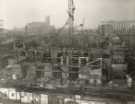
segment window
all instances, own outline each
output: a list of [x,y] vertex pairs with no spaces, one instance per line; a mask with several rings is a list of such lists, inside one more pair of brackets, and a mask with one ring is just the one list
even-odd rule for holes
[[43,71],[36,71],[36,76],[37,78],[41,78],[45,76],[44,75]]
[[21,51],[20,54],[20,56],[26,56],[26,52],[25,51]]
[[55,66],[54,69],[53,74],[54,78],[59,79],[63,78],[62,77],[62,70],[59,66]]
[[63,54],[61,52],[57,54],[57,57],[61,57]]
[[48,53],[44,53],[43,56],[43,62],[47,63],[50,62],[51,62],[51,54],[47,52]]
[[16,40],[15,43],[15,48],[23,48],[23,42],[20,40]]
[[112,62],[114,64],[124,64],[125,62],[125,61],[124,57],[118,56],[117,57],[113,57]]
[[69,70],[69,80],[77,80],[79,76],[79,68],[77,67],[70,67]]
[[11,96],[14,97],[16,95],[13,93],[11,93]]
[[86,51],[83,55],[84,57],[88,57],[88,53]]
[[72,58],[71,60],[71,64],[75,65],[73,64],[79,64],[79,59],[77,58]]
[[82,58],[80,59],[81,63],[79,64],[83,65],[86,65],[87,61],[87,59],[86,58]]

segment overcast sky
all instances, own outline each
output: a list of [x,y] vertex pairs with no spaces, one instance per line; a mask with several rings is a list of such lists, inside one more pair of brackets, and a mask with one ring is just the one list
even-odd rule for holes
[[[18,27],[22,27],[27,23],[33,21],[44,21],[45,16],[51,15],[51,24],[52,24],[58,27],[62,26],[68,17],[67,12],[67,1],[69,0],[0,0],[0,18],[4,19],[5,27],[9,28]],[[134,20],[135,18],[135,0],[75,0],[76,10],[76,16],[75,14],[76,24],[77,24],[81,23],[85,18],[85,27],[89,28],[93,28],[94,27],[102,21],[107,20]]]

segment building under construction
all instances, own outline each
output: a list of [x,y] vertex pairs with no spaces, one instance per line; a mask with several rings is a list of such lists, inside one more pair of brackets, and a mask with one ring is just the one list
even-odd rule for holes
[[[126,26],[129,25],[129,22],[106,22],[102,23],[96,31],[96,36],[95,32],[93,37],[94,43],[86,39],[89,39],[90,35],[85,33],[81,38],[77,35],[75,33],[74,25],[74,21],[75,5],[73,0],[68,0],[68,19],[65,24],[60,30],[55,33],[56,38],[53,38],[58,41],[59,45],[50,44],[39,46],[34,45],[34,47],[30,46],[28,42],[24,39],[14,40],[13,47],[14,57],[7,58],[8,62],[6,69],[12,73],[4,75],[9,77],[5,84],[6,85],[14,87],[19,91],[24,91],[38,93],[48,93],[53,94],[51,93],[70,95],[79,95],[99,97],[116,99],[118,98],[121,100],[135,100],[134,79],[135,81],[134,74],[135,76],[134,69],[134,50],[134,43],[130,41],[130,35],[126,41],[125,38],[129,34],[134,37],[134,24],[131,26]],[[58,36],[64,27],[65,29],[67,26],[68,34],[65,40],[62,38],[65,36]],[[52,100],[52,97],[49,104],[56,104],[56,99]],[[55,43],[51,37],[50,43]],[[62,44],[62,42],[65,43],[67,42],[67,44]],[[73,103],[65,103],[68,104],[75,104]],[[63,103],[57,103],[60,104],[65,104]],[[83,34],[83,31],[80,32]],[[131,63],[131,59],[133,60]]]

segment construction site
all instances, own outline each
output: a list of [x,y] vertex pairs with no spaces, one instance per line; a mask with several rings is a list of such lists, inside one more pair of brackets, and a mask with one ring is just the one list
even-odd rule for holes
[[54,27],[49,25],[49,16],[46,21],[48,28],[46,28],[52,32],[46,32],[47,36],[41,35],[32,35],[32,27],[29,26],[33,24],[30,24],[24,28],[25,30],[23,34],[19,36],[12,32],[12,37],[13,41],[10,41],[6,43],[0,43],[1,48],[0,49],[2,53],[0,57],[1,62],[1,66],[3,69],[0,73],[0,82],[1,88],[13,88],[9,90],[4,89],[0,90],[0,101],[4,104],[9,104],[9,102],[12,104],[11,101],[15,104],[135,104],[135,53],[135,41],[134,43],[135,35],[135,21],[131,21],[127,20],[123,21],[102,21],[95,30],[91,30],[83,29],[84,24],[83,23],[79,25],[80,30],[76,28],[74,23],[75,21],[75,14],[76,8],[74,0],[68,0],[68,18],[63,27],[59,28],[54,31]]

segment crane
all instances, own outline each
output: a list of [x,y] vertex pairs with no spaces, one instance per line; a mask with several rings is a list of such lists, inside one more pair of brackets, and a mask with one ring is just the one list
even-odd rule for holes
[[71,34],[72,34],[74,25],[74,19],[75,9],[74,0],[68,0],[68,18],[67,22],[70,33]]

